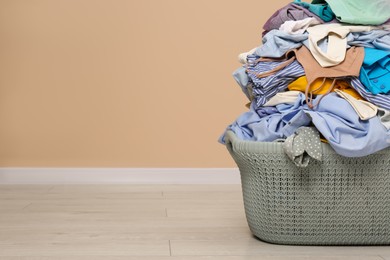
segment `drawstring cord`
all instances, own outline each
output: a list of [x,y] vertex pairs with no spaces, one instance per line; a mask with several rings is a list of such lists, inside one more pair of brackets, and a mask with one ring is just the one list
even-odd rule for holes
[[323,88],[325,82],[327,78],[325,77],[323,80],[323,81],[320,86],[316,89],[312,91],[309,92],[311,84],[312,83],[308,83],[306,87],[305,92],[306,102],[309,108],[312,109],[319,104],[323,97],[324,97],[330,93],[331,93],[334,88],[335,85],[337,80],[338,79],[334,78],[331,85],[325,94],[323,94],[315,105],[313,103],[313,92],[320,90],[322,88]]
[[[249,64],[250,65],[254,66],[256,64],[260,62],[270,62],[279,60],[277,59],[271,59],[262,57],[256,60],[252,63],[249,63],[245,65],[246,69],[246,71],[256,75],[259,78],[263,78],[271,75],[278,71],[279,71],[291,64],[296,58],[297,57],[293,56],[285,62],[272,69],[272,70],[257,74],[254,72],[248,69]],[[283,60],[284,59],[285,61],[285,58],[281,59]]]

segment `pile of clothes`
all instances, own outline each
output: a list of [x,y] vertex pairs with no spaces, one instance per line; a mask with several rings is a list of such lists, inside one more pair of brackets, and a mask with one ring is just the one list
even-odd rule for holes
[[243,140],[266,142],[282,141],[286,153],[298,166],[306,167],[311,159],[318,160],[322,159],[321,142],[326,142],[340,155],[348,157],[359,157],[371,154],[390,146],[390,0],[315,0],[309,3],[296,0],[272,14],[263,27],[262,45],[239,55],[239,60],[243,65],[234,72],[233,76],[250,102],[246,106],[250,109],[238,117],[223,133],[219,140],[224,145],[226,131],[233,131],[237,137]]

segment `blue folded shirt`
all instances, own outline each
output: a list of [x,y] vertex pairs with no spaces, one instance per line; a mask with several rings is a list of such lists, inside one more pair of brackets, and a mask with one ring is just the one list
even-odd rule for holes
[[360,79],[363,84],[371,93],[376,94],[382,93],[387,94],[390,90],[390,52],[376,49],[372,48],[365,48],[365,56],[362,67],[360,73]]

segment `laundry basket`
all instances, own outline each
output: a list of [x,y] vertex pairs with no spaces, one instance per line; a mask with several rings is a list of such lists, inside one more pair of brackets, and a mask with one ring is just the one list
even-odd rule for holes
[[274,142],[262,142],[244,141],[237,138],[233,132],[226,132],[226,146],[239,168],[241,177],[245,211],[248,224],[252,233],[261,240],[278,244],[305,245],[386,245],[390,244],[390,148],[362,158],[351,158],[343,157],[335,153],[329,145],[323,143],[323,162],[312,161],[307,168],[299,168],[284,154],[282,143]]

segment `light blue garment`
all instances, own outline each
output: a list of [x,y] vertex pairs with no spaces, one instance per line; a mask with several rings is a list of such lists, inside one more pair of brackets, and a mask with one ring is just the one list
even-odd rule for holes
[[310,4],[305,2],[301,2],[301,0],[295,0],[294,3],[294,4],[305,7],[306,8],[310,11],[315,14],[319,17],[324,21],[327,22],[332,21],[335,17],[335,15],[328,4],[327,3],[321,4]]
[[249,82],[249,78],[246,72],[244,67],[241,67],[239,68],[233,72],[233,77],[241,88],[243,92],[249,100],[251,100],[251,96],[252,94],[250,93],[249,86],[251,83]]
[[[234,131],[238,137],[244,140],[261,141],[273,141],[290,136],[301,126],[309,126],[310,120],[338,154],[348,157],[359,157],[371,154],[390,146],[390,133],[382,123],[378,116],[362,121],[353,108],[346,100],[334,93],[330,93],[322,98],[321,103],[316,100],[322,97],[321,94],[314,99],[313,103],[318,104],[312,111],[305,103],[305,97],[303,94],[299,95],[294,105],[284,105],[282,110],[282,105],[276,106],[280,113],[260,118],[253,108],[248,112],[243,114],[232,124],[226,129]],[[224,143],[224,137],[225,133],[219,139],[220,143]]]
[[265,117],[269,115],[276,114],[274,113],[279,113],[278,109],[275,107],[260,107],[256,109],[255,109],[257,114],[261,117]]
[[390,31],[386,30],[373,30],[368,32],[352,33],[348,34],[347,39],[349,47],[350,46],[357,46],[371,48],[377,48],[375,49],[390,51]]
[[[279,30],[272,30],[265,35],[262,42],[262,45],[257,48],[254,54],[260,57],[279,58],[285,55],[287,51],[298,48],[304,44],[309,49],[308,33],[297,35],[292,35]],[[347,47],[356,46],[363,47],[376,48],[382,50],[390,50],[390,31],[384,30],[373,30],[368,32],[355,32],[347,34]],[[317,43],[322,51],[326,52],[328,45],[327,39],[326,38]]]
[[289,34],[285,32],[278,30],[272,30],[267,33],[264,37],[262,41],[263,45],[259,46],[256,50],[254,54],[261,57],[278,58],[282,57],[288,50],[299,48],[303,44],[302,42],[308,39],[308,33],[300,34]]
[[346,100],[334,93],[330,93],[322,99],[318,106],[313,110],[304,109],[311,117],[313,123],[320,132],[338,154],[348,157],[360,157],[369,155],[390,146],[390,133],[382,123],[379,117],[374,117],[368,120],[361,120],[352,107]]
[[[375,49],[390,51],[390,31],[384,30],[373,30],[368,32],[357,32],[349,33],[346,38],[347,40],[347,48],[354,46],[360,47],[377,48]],[[328,42],[327,38],[325,38],[318,42],[319,47],[323,52],[327,52],[328,46]],[[308,49],[310,49],[309,42],[307,39],[302,42]]]
[[362,67],[361,68],[359,77],[364,86],[372,93],[375,95],[381,93],[388,94],[390,90],[390,52],[376,49],[372,48],[364,48],[365,52],[365,55]]
[[271,142],[280,139],[284,139],[288,136],[292,135],[299,127],[309,125],[311,120],[302,110],[302,105],[304,100],[304,96],[302,93],[300,98],[293,105],[289,104],[280,104],[275,107],[279,112],[263,117],[256,113],[255,106],[252,104],[249,111],[244,113],[235,120],[232,124],[228,126],[226,130],[218,140],[223,144],[225,144],[225,135],[227,130],[232,130],[236,134],[238,138],[245,140]]

